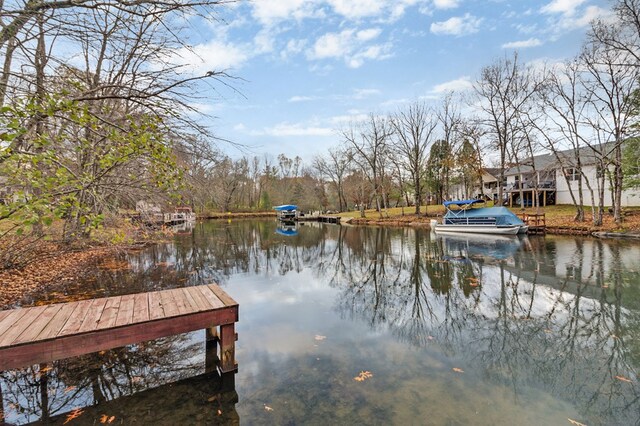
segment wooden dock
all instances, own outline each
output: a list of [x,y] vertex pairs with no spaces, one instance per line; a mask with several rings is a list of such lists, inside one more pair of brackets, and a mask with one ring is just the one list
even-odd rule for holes
[[235,371],[235,324],[238,320],[238,304],[217,285],[210,285],[189,287],[34,307],[0,311],[0,371],[12,369],[100,351],[177,334],[203,329],[207,329],[207,339],[218,342],[220,347],[219,366],[221,373]]
[[326,223],[340,224],[340,222],[341,218],[337,216],[327,216],[321,215],[317,216],[313,215],[308,215],[310,216],[299,216],[294,219],[297,221],[312,221]]
[[545,213],[536,213],[538,214],[530,213],[523,213],[519,215],[525,224],[529,226],[527,233],[530,234],[546,234],[546,220]]

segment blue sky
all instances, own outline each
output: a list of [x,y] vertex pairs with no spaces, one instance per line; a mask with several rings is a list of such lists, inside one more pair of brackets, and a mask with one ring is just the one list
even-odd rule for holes
[[[189,22],[192,51],[182,50],[177,60],[187,65],[189,72],[202,74],[211,69],[224,70],[241,79],[229,82],[240,93],[215,85],[216,92],[207,91],[196,105],[201,111],[214,117],[205,121],[217,135],[248,147],[248,154],[301,156],[306,161],[341,142],[336,130],[368,114],[394,112],[404,104],[417,100],[436,102],[449,90],[468,90],[482,67],[517,49],[524,60],[530,62],[556,62],[575,55],[579,50],[590,20],[608,13],[609,3],[605,0],[517,0],[254,0],[217,10],[224,22],[210,24],[195,18]],[[229,146],[220,145],[233,157],[242,155]]]

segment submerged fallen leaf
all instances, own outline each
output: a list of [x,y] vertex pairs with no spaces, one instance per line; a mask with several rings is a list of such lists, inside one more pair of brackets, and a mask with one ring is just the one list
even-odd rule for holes
[[109,416],[105,414],[103,414],[100,419],[100,423],[105,424],[110,424],[115,420],[115,416]]
[[614,377],[616,378],[616,379],[624,382],[631,383],[633,381],[623,376],[618,375]]
[[354,380],[360,382],[361,382],[370,378],[374,376],[373,375],[371,372],[367,371],[361,371],[358,376],[354,377]]
[[222,415],[222,412],[219,408],[217,411],[217,415],[219,416]]
[[272,409],[269,405],[268,407],[265,403],[264,407],[265,411],[269,412],[273,411],[273,407]]
[[584,424],[569,418],[567,420],[572,424],[576,426],[588,426]]
[[314,339],[317,341],[322,341],[326,339],[326,336],[319,335],[315,335]]
[[68,414],[66,419],[64,423],[62,424],[66,424],[75,419],[76,419],[81,416],[84,412],[84,410],[78,408],[72,411]]
[[464,373],[464,370],[463,370],[459,368],[452,368],[453,371],[459,373]]
[[218,400],[218,395],[214,395],[216,396],[213,396],[207,399],[209,400],[206,401],[210,402],[213,402],[217,400]]

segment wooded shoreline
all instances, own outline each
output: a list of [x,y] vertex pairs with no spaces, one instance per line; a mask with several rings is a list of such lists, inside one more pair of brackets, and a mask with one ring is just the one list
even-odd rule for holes
[[[69,247],[53,242],[42,242],[49,255],[23,267],[0,270],[0,309],[19,306],[31,306],[33,303],[30,295],[36,292],[50,293],[50,303],[67,301],[69,296],[63,292],[67,283],[71,283],[80,276],[85,278],[101,269],[113,267],[109,261],[119,253],[140,248],[141,244],[154,244],[160,241],[157,236],[148,241],[137,244],[106,244]],[[570,215],[552,215],[552,224],[547,226],[547,234],[556,234],[605,238],[619,238],[640,240],[640,210],[631,210],[625,217],[624,228],[617,227],[611,216],[605,218],[603,225],[599,227],[588,226],[589,222],[575,223]],[[429,212],[429,215],[401,214],[390,214],[386,217],[380,218],[378,213],[369,211],[366,218],[352,217],[348,219],[349,225],[367,226],[420,227],[428,228],[431,220],[438,217],[437,213]],[[258,212],[242,213],[227,212],[225,213],[209,213],[199,216],[199,220],[242,220],[275,217],[274,212]]]

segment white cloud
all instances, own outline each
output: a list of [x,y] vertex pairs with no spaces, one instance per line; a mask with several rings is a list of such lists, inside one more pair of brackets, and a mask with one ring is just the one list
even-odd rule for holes
[[502,48],[507,49],[520,49],[540,46],[543,44],[539,39],[535,38],[530,38],[525,40],[509,42],[502,45]]
[[316,97],[308,96],[292,96],[292,97],[288,99],[288,102],[294,103],[297,102],[301,102],[312,101],[317,99]]
[[306,46],[308,42],[306,39],[298,40],[293,39],[288,41],[285,48],[281,51],[280,55],[282,59],[286,59],[291,56],[298,54],[302,52]]
[[359,41],[363,41],[364,42],[372,40],[376,38],[381,34],[382,30],[379,28],[373,28],[369,29],[363,30],[357,32],[356,36]]
[[322,13],[321,9],[317,8],[315,2],[311,2],[306,0],[260,0],[253,2],[253,17],[265,25],[269,26],[283,20],[293,19],[298,20],[314,16],[319,17]]
[[378,95],[381,93],[380,90],[376,89],[355,89],[353,98],[356,99],[363,99],[372,96]]
[[380,60],[385,59],[391,57],[390,51],[392,46],[389,44],[384,44],[382,45],[375,45],[369,46],[358,52],[354,54],[354,55],[347,59],[347,65],[351,68],[358,68],[364,64],[365,60]]
[[541,8],[541,12],[548,14],[560,13],[567,16],[572,16],[575,12],[578,7],[587,0],[554,0]]
[[432,23],[430,27],[431,32],[437,35],[450,35],[461,36],[471,34],[477,32],[482,19],[474,16],[468,13],[461,17],[453,17],[445,21],[437,22]]
[[261,132],[257,132],[261,135],[264,135],[278,137],[305,136],[331,136],[334,132],[332,128],[314,126],[310,126],[299,123],[290,124],[292,123],[280,123],[270,128],[266,128]]
[[330,118],[330,122],[335,126],[339,126],[351,123],[355,123],[364,121],[370,116],[366,113],[362,112],[351,111],[349,114],[336,116]]
[[434,6],[438,9],[450,9],[455,8],[459,6],[459,0],[434,0],[433,2]]
[[335,12],[349,19],[354,20],[365,17],[376,16],[380,14],[383,9],[384,3],[378,0],[328,0],[328,4],[333,8]]
[[434,86],[432,90],[433,93],[440,94],[449,92],[454,91],[458,92],[468,90],[472,88],[473,84],[471,81],[469,76],[464,76],[457,79],[442,83]]
[[611,11],[601,8],[597,6],[588,6],[585,10],[582,16],[575,17],[571,16],[562,18],[559,23],[559,27],[562,29],[571,30],[585,27],[589,25],[592,20],[597,19],[605,19],[612,15]]
[[526,24],[518,24],[514,25],[514,28],[518,30],[518,32],[522,33],[523,34],[531,34],[537,31],[538,30],[538,26],[534,23],[535,24],[524,25]]
[[390,56],[391,45],[388,43],[367,45],[366,43],[375,39],[380,35],[381,30],[377,28],[356,31],[353,29],[346,29],[339,33],[327,33],[317,39],[312,48],[307,51],[307,57],[314,60],[333,58],[343,58],[349,67],[356,68],[361,67],[365,60],[379,60],[387,58]]
[[219,71],[242,66],[249,58],[249,54],[241,48],[235,45],[216,40],[211,41],[188,48],[184,47],[176,50],[171,60],[174,64],[182,66],[182,70],[195,75],[203,75],[210,71]]
[[352,49],[354,30],[345,30],[340,33],[328,33],[317,39],[314,45],[312,55],[314,59],[321,59],[333,57],[339,57],[344,55]]
[[258,32],[254,38],[255,49],[257,53],[265,53],[272,52],[274,49],[275,37],[272,33],[269,28],[264,28]]

